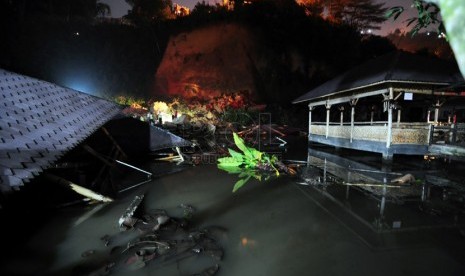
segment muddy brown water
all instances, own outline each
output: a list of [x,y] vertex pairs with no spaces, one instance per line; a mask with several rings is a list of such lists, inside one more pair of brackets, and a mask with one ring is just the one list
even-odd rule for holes
[[[421,159],[400,159],[388,170],[383,169],[376,156],[361,156],[333,150],[310,160],[320,165],[321,176],[350,175],[349,181],[359,180],[361,170],[375,170],[364,175],[380,182],[396,173],[412,172],[425,182],[429,174],[428,195],[419,181],[415,193],[402,196],[351,187],[334,184],[309,184],[302,178],[285,176],[262,182],[251,180],[237,192],[231,193],[238,176],[218,170],[214,164],[187,168],[180,172],[159,177],[130,191],[120,194],[115,202],[103,205],[71,206],[48,214],[42,223],[28,225],[21,235],[3,234],[1,275],[73,275],[86,272],[89,267],[98,267],[108,259],[112,246],[123,245],[133,237],[134,233],[121,233],[117,224],[119,218],[136,195],[145,194],[143,209],[165,209],[170,216],[182,217],[181,203],[194,206],[193,224],[198,227],[216,225],[228,230],[216,238],[225,251],[223,260],[217,261],[207,257],[193,256],[163,266],[148,262],[145,267],[132,271],[121,268],[110,269],[110,275],[193,275],[212,265],[219,264],[219,275],[465,275],[465,243],[463,199],[460,187],[447,187],[448,175],[443,163],[438,165],[422,163]],[[460,173],[449,176],[452,183],[464,186]],[[106,235],[114,237],[109,247],[100,239]],[[156,170],[157,163],[146,163],[143,169]],[[14,226],[2,221],[2,227],[14,232]],[[441,186],[430,184],[439,178],[446,183]],[[127,176],[130,181],[141,176],[136,174]],[[305,154],[293,159],[309,160]],[[339,164],[334,156],[344,158]],[[347,159],[357,163],[347,164]],[[365,164],[361,168],[355,164]]]

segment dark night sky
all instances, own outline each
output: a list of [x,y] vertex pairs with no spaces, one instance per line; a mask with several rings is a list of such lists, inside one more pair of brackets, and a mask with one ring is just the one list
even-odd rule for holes
[[[389,20],[385,22],[382,26],[381,30],[376,32],[377,34],[381,35],[385,35],[391,32],[397,28],[403,30],[407,30],[405,20],[416,15],[416,9],[411,8],[412,0],[375,0],[376,2],[381,3],[386,3],[385,5],[386,7],[399,6],[404,6],[406,10],[396,21]],[[108,3],[111,7],[112,13],[112,17],[120,17],[126,14],[130,6],[123,0],[101,0],[101,2]],[[192,9],[199,0],[173,0],[173,3],[177,3],[188,7]],[[221,2],[221,0],[206,0],[206,2],[213,4]]]

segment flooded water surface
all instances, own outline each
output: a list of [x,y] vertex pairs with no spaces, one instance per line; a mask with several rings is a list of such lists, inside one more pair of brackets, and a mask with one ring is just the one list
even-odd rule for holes
[[[407,159],[388,168],[382,168],[378,160],[328,152],[311,150],[309,156],[301,159],[309,164],[300,163],[299,177],[284,176],[263,182],[251,180],[236,192],[231,193],[238,176],[218,170],[214,164],[191,167],[177,173],[159,177],[136,188],[120,194],[116,201],[105,205],[73,206],[61,209],[36,229],[13,249],[3,248],[8,257],[3,257],[2,275],[213,275],[213,270],[205,270],[218,265],[217,275],[465,275],[464,184],[459,175],[449,177],[443,170],[418,160]],[[210,236],[223,249],[224,255],[221,260],[206,254],[190,254],[162,262],[155,259],[138,266],[126,259],[120,259],[121,249],[141,234],[136,230],[120,231],[118,220],[135,197],[144,194],[145,198],[139,207],[143,213],[164,209],[170,217],[186,218],[186,205],[195,208],[189,215],[190,229],[215,229]],[[416,179],[399,187],[390,187],[394,179],[410,172]],[[156,170],[160,163],[149,163],[143,169]]]

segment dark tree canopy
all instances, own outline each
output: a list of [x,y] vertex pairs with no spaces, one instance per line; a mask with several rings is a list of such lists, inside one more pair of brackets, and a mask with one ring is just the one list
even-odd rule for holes
[[386,20],[385,15],[387,8],[384,7],[384,3],[376,3],[372,0],[334,0],[330,1],[327,1],[329,9],[328,8],[329,15],[334,21],[344,23],[359,30],[374,29],[380,29],[379,25]]
[[168,19],[173,18],[171,10],[173,4],[171,0],[125,0],[132,8],[126,16],[126,18],[132,21],[137,24],[142,23],[147,23],[160,21]]
[[379,29],[379,25],[386,20],[385,15],[387,8],[384,7],[384,3],[376,3],[372,0],[298,0],[297,2],[306,9],[307,14],[325,16],[333,22],[341,24],[346,24],[358,30]]

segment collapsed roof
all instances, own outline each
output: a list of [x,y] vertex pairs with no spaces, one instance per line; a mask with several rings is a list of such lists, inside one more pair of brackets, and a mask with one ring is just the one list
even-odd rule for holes
[[0,192],[15,190],[52,165],[62,156],[77,145],[114,116],[119,113],[119,107],[115,104],[105,100],[48,82],[17,74],[0,69],[0,129],[1,133],[0,142]]

